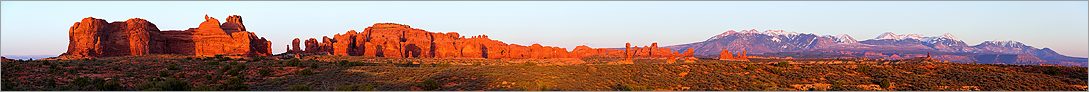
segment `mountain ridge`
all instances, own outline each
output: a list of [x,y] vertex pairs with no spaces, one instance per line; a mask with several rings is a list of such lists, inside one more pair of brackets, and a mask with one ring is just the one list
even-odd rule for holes
[[[712,37],[704,41],[669,46],[665,47],[677,50],[684,50],[690,48],[694,49],[696,56],[703,57],[717,56],[720,49],[735,50],[747,50],[759,56],[802,58],[853,58],[857,57],[875,59],[901,59],[924,56],[934,53],[937,59],[965,63],[1017,64],[1051,64],[1081,66],[1085,66],[1087,59],[1083,57],[1075,57],[1063,55],[1055,52],[1049,48],[1037,48],[1017,41],[1007,40],[995,40],[985,41],[975,45],[969,45],[958,39],[953,34],[947,33],[935,36],[925,36],[917,34],[898,34],[891,32],[886,32],[875,38],[858,41],[846,34],[836,35],[820,35],[808,33],[789,32],[781,30],[767,30],[759,33],[755,28],[738,32],[731,30]],[[788,52],[837,53],[835,54],[793,55],[781,54]]]

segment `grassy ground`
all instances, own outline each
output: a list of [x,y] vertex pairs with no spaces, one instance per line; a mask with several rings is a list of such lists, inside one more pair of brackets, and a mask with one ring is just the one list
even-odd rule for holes
[[[379,59],[352,57],[309,57],[302,59],[274,59],[252,58],[246,59],[214,58],[186,58],[175,56],[145,56],[141,57],[121,57],[86,60],[46,61],[13,61],[3,62],[3,90],[238,90],[1072,90],[1086,90],[1087,78],[1087,69],[1083,67],[1004,65],[960,64],[939,63],[929,64],[802,64],[729,62],[714,60],[699,60],[694,63],[679,63],[669,64],[659,59],[636,59],[636,64],[614,65],[602,63],[620,59],[602,58],[562,59],[504,59],[500,60],[480,59]],[[565,64],[551,64],[547,62],[562,62]]]

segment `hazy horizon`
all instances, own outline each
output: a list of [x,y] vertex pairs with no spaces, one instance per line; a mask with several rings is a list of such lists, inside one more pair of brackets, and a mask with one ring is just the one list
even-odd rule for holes
[[970,45],[976,45],[984,41],[995,40],[1009,40],[1018,41],[1037,48],[1050,48],[1061,54],[1076,57],[1089,57],[1089,9],[1087,1],[975,1],[969,2],[947,1],[816,1],[812,2],[792,1],[686,1],[680,2],[658,1],[567,1],[563,2],[547,1],[413,1],[409,2],[375,1],[370,2],[356,1],[180,1],[103,1],[89,2],[57,1],[2,1],[0,5],[0,36],[0,55],[58,55],[67,51],[69,26],[85,17],[93,17],[111,21],[122,21],[132,18],[143,18],[153,23],[161,30],[181,30],[197,27],[205,14],[223,21],[228,15],[241,15],[248,30],[272,41],[272,49],[275,54],[285,52],[285,46],[294,38],[318,38],[352,30],[360,31],[374,23],[398,23],[433,32],[457,32],[464,36],[487,35],[491,38],[511,44],[527,45],[536,43],[572,49],[576,46],[583,45],[598,48],[623,48],[625,41],[641,47],[657,41],[660,46],[666,46],[698,42],[728,30],[756,29],[762,31],[770,29],[821,35],[832,35],[847,34],[860,41],[874,38],[882,33],[889,32],[900,34],[920,34],[926,36],[937,36],[948,32]]

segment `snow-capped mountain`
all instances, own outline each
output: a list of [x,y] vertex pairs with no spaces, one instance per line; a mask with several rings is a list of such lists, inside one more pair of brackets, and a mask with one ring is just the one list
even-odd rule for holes
[[852,37],[846,34],[841,34],[839,35],[834,36],[828,35],[824,37],[834,38],[833,39],[834,41],[838,43],[842,43],[851,44],[857,43],[859,42]]
[[992,53],[1015,54],[1028,54],[1033,53],[1038,50],[1037,48],[1023,44],[1023,43],[1015,41],[985,41],[977,45],[972,47],[977,49],[981,52]]
[[964,42],[957,39],[952,34],[946,33],[942,35],[938,36],[923,36],[919,34],[905,34],[899,35],[891,32],[887,32],[873,39],[863,41],[861,42],[865,44],[878,45],[895,45],[907,47],[918,47],[922,46],[927,49],[931,49],[943,52],[964,52],[973,51],[974,49],[969,47]]
[[820,36],[812,34],[789,32],[782,30],[768,30],[761,32],[754,29],[750,29],[739,32],[732,30],[727,31],[712,37],[703,42],[702,42],[670,46],[666,47],[675,50],[683,50],[693,47],[696,55],[704,56],[717,55],[721,49],[735,50],[739,51],[744,49],[751,53],[781,52],[788,51],[794,51],[805,50],[815,48],[822,48],[822,46],[829,46],[835,44],[857,44],[858,41],[847,35],[836,35],[838,36],[826,35]]
[[944,33],[944,34],[938,37],[926,37],[921,41],[923,41],[923,45],[933,48],[940,51],[953,52],[968,52],[976,50],[973,48],[969,48],[967,44],[955,38],[952,34],[946,33]]
[[921,35],[917,34],[897,34],[890,32],[886,32],[875,38],[873,39],[876,40],[883,40],[887,39],[894,40],[914,39],[918,40],[923,38]]
[[665,46],[674,50],[681,51],[688,49],[694,49],[696,56],[717,56],[722,49],[733,51],[747,50],[750,54],[772,56],[784,53],[792,53],[788,56],[798,56],[798,51],[802,54],[817,54],[815,55],[802,55],[818,58],[822,56],[872,57],[890,59],[924,56],[929,53],[934,53],[937,58],[958,62],[991,63],[1018,64],[1055,64],[1084,66],[1089,59],[1061,55],[1048,48],[1039,49],[1016,41],[986,41],[974,46],[969,45],[962,41],[957,39],[954,35],[947,33],[935,36],[926,36],[918,34],[899,34],[887,32],[873,39],[859,41],[846,34],[836,35],[818,35],[806,33],[789,32],[781,30],[768,30],[761,32],[753,29],[737,31],[730,30],[714,36],[704,41],[679,45]]

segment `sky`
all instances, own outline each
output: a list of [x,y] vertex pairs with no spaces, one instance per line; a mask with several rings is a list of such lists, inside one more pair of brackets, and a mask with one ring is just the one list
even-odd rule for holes
[[221,20],[230,15],[241,15],[248,30],[273,42],[273,53],[282,53],[293,38],[306,38],[327,36],[352,30],[360,30],[375,23],[398,23],[433,32],[457,32],[464,36],[487,34],[490,38],[508,43],[527,45],[537,43],[544,45],[571,48],[580,45],[608,48],[623,47],[625,42],[640,46],[656,42],[661,46],[675,45],[702,41],[725,31],[747,29],[767,30],[771,29],[822,35],[848,34],[857,40],[871,39],[885,32],[920,34],[926,36],[938,36],[944,33],[951,33],[971,46],[987,40],[1014,40],[1039,48],[1050,48],[1062,54],[1077,57],[1089,57],[1089,3],[1085,1],[92,1],[2,1],[0,5],[0,55],[58,55],[66,51],[68,42],[68,31],[72,24],[86,17],[92,17],[113,21],[122,21],[132,18],[143,18],[157,25],[160,30],[181,30],[197,27],[203,20],[204,14]]

